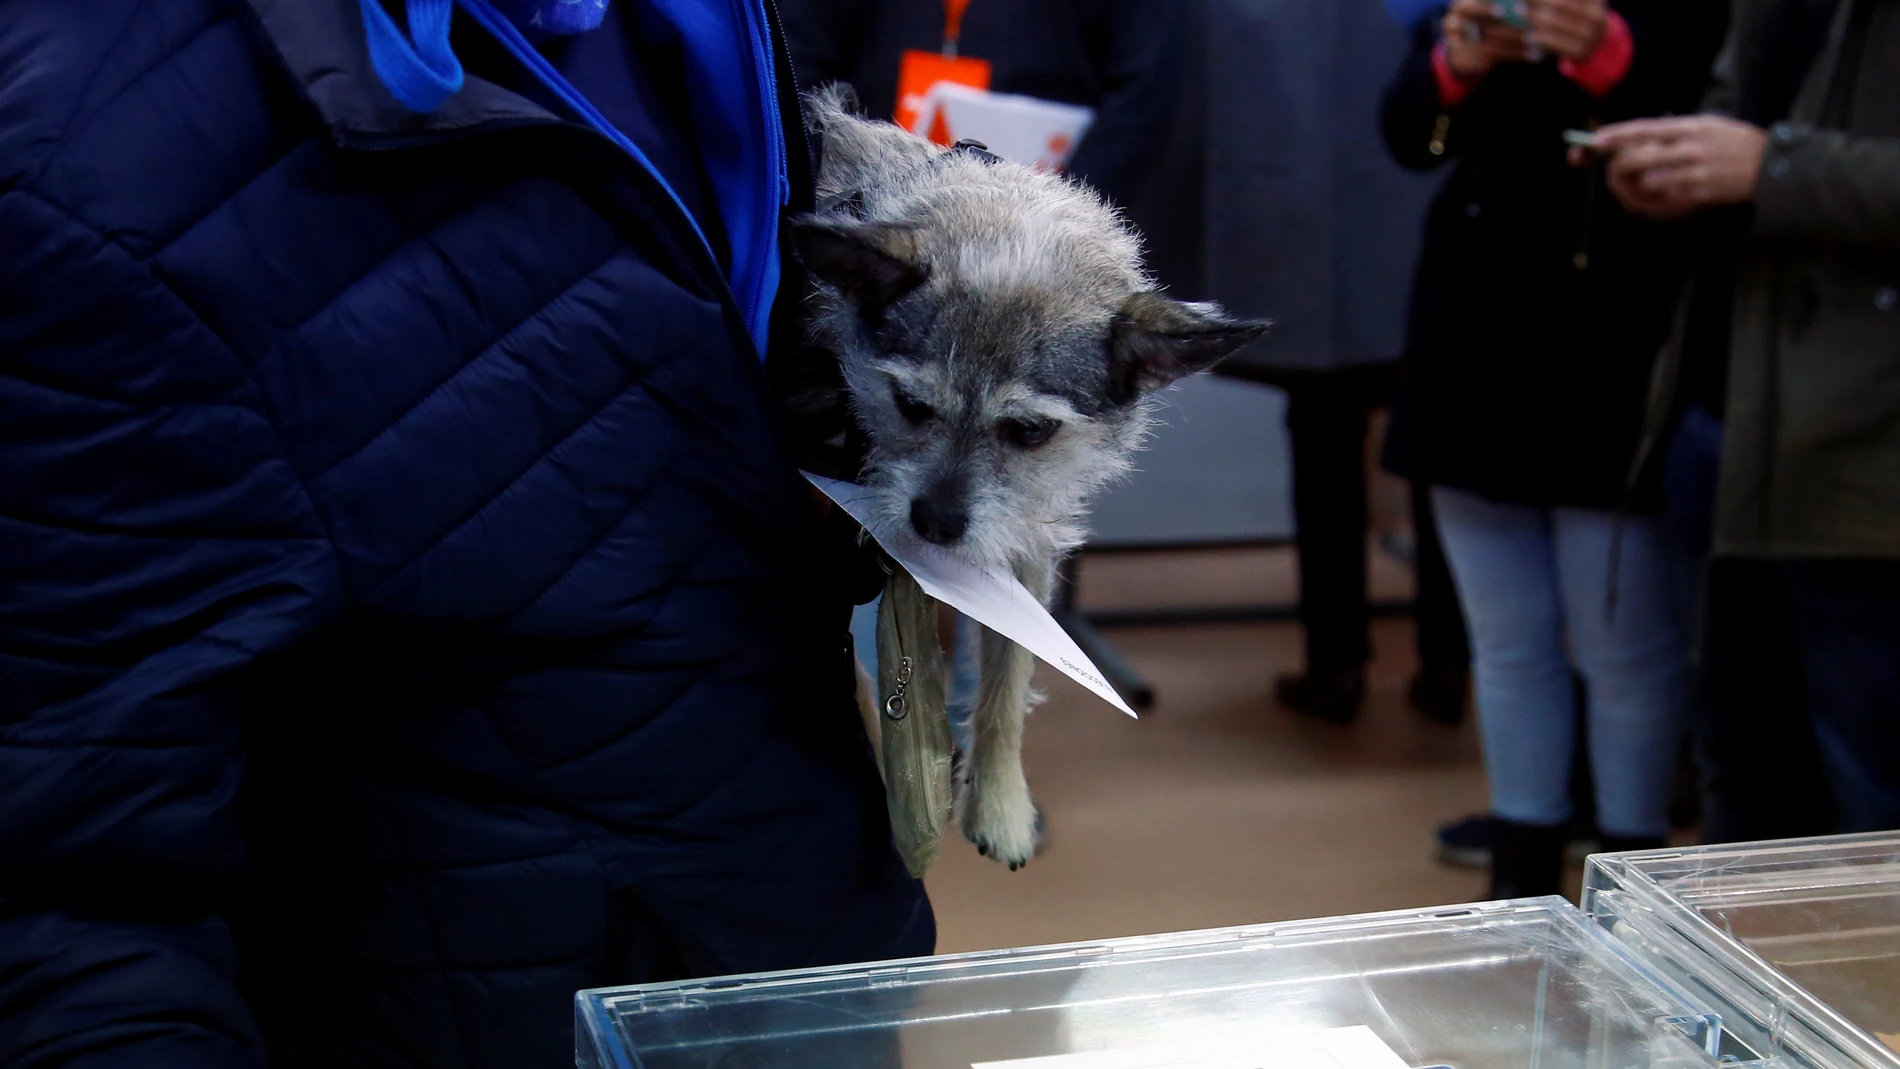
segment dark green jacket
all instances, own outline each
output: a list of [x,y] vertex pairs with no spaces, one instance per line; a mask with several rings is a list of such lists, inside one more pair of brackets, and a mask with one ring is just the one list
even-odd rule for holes
[[[1774,126],[1757,187],[1750,240],[1739,267],[1728,384],[1726,432],[1714,531],[1716,553],[1774,557],[1900,557],[1900,0],[1844,0],[1827,47],[1813,65],[1788,122]],[[1772,42],[1762,28],[1773,0],[1738,0],[1730,40],[1718,65],[1714,110],[1729,110]]]

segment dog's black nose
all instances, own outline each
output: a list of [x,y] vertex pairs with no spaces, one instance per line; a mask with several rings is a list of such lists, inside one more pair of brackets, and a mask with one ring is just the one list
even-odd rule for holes
[[912,525],[919,535],[929,542],[942,545],[956,542],[965,532],[968,525],[968,514],[963,508],[950,502],[927,496],[913,499],[910,512]]

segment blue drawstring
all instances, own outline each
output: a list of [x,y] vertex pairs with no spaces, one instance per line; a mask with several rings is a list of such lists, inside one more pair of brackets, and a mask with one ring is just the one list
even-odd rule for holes
[[432,113],[463,86],[465,72],[450,46],[449,37],[453,0],[407,0],[407,14],[410,31],[406,36],[383,8],[380,0],[360,0],[372,66],[385,86],[402,105],[415,113]]

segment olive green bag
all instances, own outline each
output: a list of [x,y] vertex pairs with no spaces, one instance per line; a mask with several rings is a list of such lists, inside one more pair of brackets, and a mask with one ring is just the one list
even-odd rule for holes
[[908,573],[897,567],[887,583],[877,615],[878,716],[887,804],[895,843],[911,875],[921,878],[938,856],[951,811],[952,750],[945,693],[944,657],[938,634],[938,603],[924,592]]

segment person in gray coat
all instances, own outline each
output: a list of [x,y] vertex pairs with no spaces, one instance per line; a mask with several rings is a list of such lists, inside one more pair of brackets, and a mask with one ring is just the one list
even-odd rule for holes
[[[1356,717],[1364,695],[1364,665],[1371,655],[1365,547],[1368,519],[1365,450],[1371,412],[1389,405],[1404,342],[1405,310],[1424,214],[1440,180],[1405,171],[1387,154],[1378,130],[1379,96],[1386,76],[1406,50],[1404,22],[1440,7],[1389,9],[1378,0],[1212,0],[1199,41],[1206,81],[1203,272],[1208,297],[1275,321],[1274,345],[1227,360],[1219,372],[1285,390],[1300,571],[1300,618],[1306,634],[1306,670],[1278,681],[1277,698],[1288,709],[1340,724]],[[1413,494],[1418,654],[1422,667],[1409,692],[1415,708],[1433,719],[1455,724],[1466,713],[1469,657],[1464,627],[1424,493]]]
[[[1900,0],[1739,0],[1707,115],[1624,123],[1598,131],[1597,152],[1608,156],[1611,188],[1628,207],[1658,218],[1741,207],[1747,235],[1735,267],[1723,442],[1712,529],[1717,556],[1774,562],[1792,609],[1803,662],[1807,708],[1841,831],[1900,828]],[[1665,351],[1651,408],[1649,455],[1671,413],[1684,355],[1679,344]],[[1758,102],[1781,83],[1788,98],[1779,121],[1764,121]],[[1804,35],[1787,30],[1803,18],[1822,20],[1807,56],[1789,57]]]

